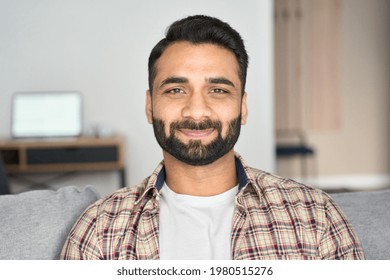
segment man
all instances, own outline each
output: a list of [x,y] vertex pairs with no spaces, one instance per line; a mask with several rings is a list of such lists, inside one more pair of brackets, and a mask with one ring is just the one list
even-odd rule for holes
[[245,87],[248,58],[241,36],[227,24],[217,19],[205,16],[192,16],[172,23],[165,37],[153,49],[149,58],[149,89],[146,95],[146,113],[149,123],[153,124],[155,136],[163,151],[164,160],[150,176],[137,186],[122,189],[90,206],[74,226],[61,254],[64,259],[363,259],[364,255],[356,235],[348,222],[329,196],[318,190],[246,166],[243,160],[233,149],[240,132],[240,126],[247,122],[247,105]]

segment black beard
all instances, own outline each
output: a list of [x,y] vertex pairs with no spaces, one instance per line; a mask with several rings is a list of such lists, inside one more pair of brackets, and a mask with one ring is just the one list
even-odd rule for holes
[[[222,137],[222,123],[219,121],[206,120],[200,123],[197,123],[189,120],[173,122],[170,126],[170,133],[168,138],[165,133],[165,123],[159,119],[153,118],[153,123],[154,133],[157,140],[162,149],[170,154],[177,159],[190,165],[197,166],[207,165],[215,161],[225,155],[231,150],[232,150],[239,137],[241,125],[241,114],[236,118],[229,122],[227,134],[225,138]],[[204,145],[200,140],[190,140],[188,144],[185,144],[176,137],[176,131],[181,129],[201,130],[208,129],[214,129],[218,133],[217,138],[208,144]]]

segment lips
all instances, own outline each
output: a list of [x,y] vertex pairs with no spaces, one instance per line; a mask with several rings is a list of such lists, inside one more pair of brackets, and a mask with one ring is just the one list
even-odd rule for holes
[[188,129],[181,129],[180,132],[186,136],[186,137],[194,139],[201,139],[206,138],[211,135],[214,131],[213,129],[196,130]]

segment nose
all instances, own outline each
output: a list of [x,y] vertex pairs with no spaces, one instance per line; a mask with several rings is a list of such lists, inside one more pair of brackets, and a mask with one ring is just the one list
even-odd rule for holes
[[210,118],[211,116],[211,108],[210,108],[205,96],[204,97],[202,93],[198,92],[199,93],[193,93],[188,96],[188,99],[182,111],[183,117],[186,118],[190,118],[196,121],[200,121],[205,118]]

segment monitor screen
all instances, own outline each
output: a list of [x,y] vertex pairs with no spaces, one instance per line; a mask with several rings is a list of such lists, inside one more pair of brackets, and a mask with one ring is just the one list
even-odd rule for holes
[[81,93],[74,91],[65,91],[63,92],[18,92],[14,94],[12,103],[12,125],[11,123],[12,136],[18,138],[41,137],[59,137],[80,136],[82,132],[82,106]]

